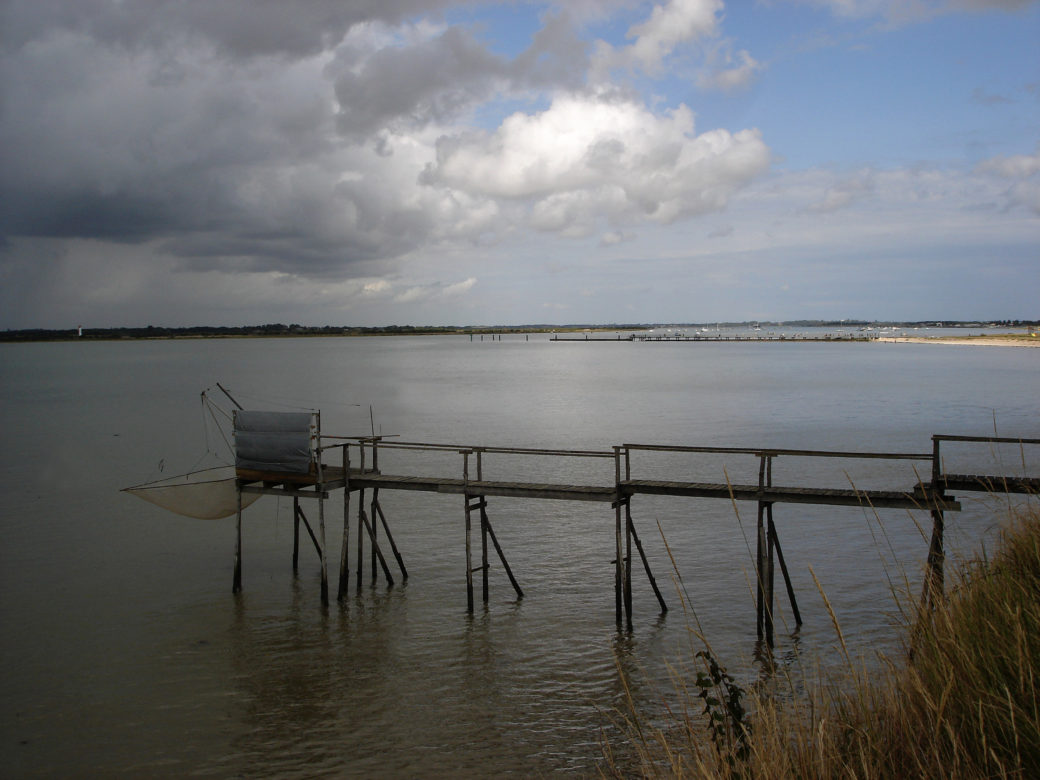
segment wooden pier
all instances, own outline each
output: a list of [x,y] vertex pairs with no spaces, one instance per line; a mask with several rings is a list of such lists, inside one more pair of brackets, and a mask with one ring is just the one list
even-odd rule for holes
[[[238,469],[237,492],[290,497],[294,507],[294,572],[298,561],[300,522],[305,526],[321,561],[321,596],[323,604],[329,604],[325,503],[334,491],[343,489],[343,533],[339,560],[338,599],[348,595],[351,495],[357,496],[356,575],[359,590],[362,585],[366,543],[372,579],[381,570],[388,586],[395,581],[387,556],[392,554],[401,577],[407,579],[407,569],[379,500],[380,490],[415,491],[461,496],[465,534],[467,610],[474,611],[474,574],[480,573],[483,602],[489,602],[490,541],[518,599],[525,595],[493,530],[488,511],[489,499],[502,497],[607,503],[613,511],[615,612],[618,625],[632,626],[632,576],[636,553],[662,612],[668,610],[633,520],[632,503],[640,495],[749,501],[757,504],[756,597],[758,636],[773,644],[776,565],[780,569],[796,623],[801,625],[801,617],[773,517],[774,504],[814,504],[840,507],[895,508],[931,513],[932,525],[922,602],[928,606],[943,595],[944,513],[962,508],[950,490],[1025,493],[1040,492],[1040,477],[948,474],[943,469],[941,442],[976,442],[1035,445],[1040,439],[934,435],[931,453],[882,453],[756,448],[683,447],[648,444],[622,444],[607,450],[562,450],[403,442],[381,436],[331,437],[317,434],[313,465],[306,473],[286,474]],[[773,465],[778,458],[873,459],[926,463],[928,479],[915,476],[903,489],[867,490],[780,485],[773,482]],[[634,474],[633,457],[652,453],[668,456],[695,454],[756,458],[759,476],[755,483],[718,483],[640,478]],[[486,458],[501,455],[531,458],[612,460],[614,480],[601,484],[570,484],[485,479]],[[455,475],[385,473],[380,467],[380,455],[404,452],[459,456],[461,462]],[[239,500],[234,591],[241,590],[241,504]],[[318,529],[312,527],[301,506],[301,498],[317,501]],[[474,528],[480,528],[479,563],[475,564]]]
[[681,343],[777,342],[791,343],[814,342],[865,342],[876,341],[878,337],[871,335],[837,334],[806,335],[796,334],[730,334],[724,335],[711,333],[705,334],[666,334],[632,333],[625,335],[618,333],[612,336],[606,335],[601,332],[595,332],[581,336],[553,334],[549,341],[567,343],[624,342]]

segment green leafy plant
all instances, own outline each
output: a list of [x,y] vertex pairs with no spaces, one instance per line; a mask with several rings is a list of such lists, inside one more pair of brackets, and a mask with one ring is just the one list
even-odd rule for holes
[[749,740],[751,728],[743,702],[744,690],[719,663],[709,650],[700,650],[695,656],[702,659],[707,668],[698,672],[695,685],[699,691],[696,695],[704,701],[704,713],[707,718],[709,734],[716,747],[724,757],[734,777],[739,775],[738,764],[744,764],[750,756]]

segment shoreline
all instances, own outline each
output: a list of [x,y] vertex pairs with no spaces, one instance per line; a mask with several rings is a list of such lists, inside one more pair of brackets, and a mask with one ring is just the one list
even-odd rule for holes
[[[302,338],[373,338],[400,336],[478,336],[485,337],[548,335],[551,341],[646,341],[661,342],[684,341],[740,341],[767,342],[836,341],[1001,346],[1040,347],[1040,332],[930,336],[888,336],[846,333],[805,336],[800,334],[760,336],[743,334],[722,336],[652,335],[653,329],[586,326],[504,326],[463,328],[420,328],[416,327],[337,329],[331,328],[290,330],[268,332],[230,328],[199,332],[194,329],[103,329],[78,335],[75,331],[16,331],[0,332],[0,343],[93,342],[113,341]],[[618,334],[619,330],[638,331],[639,335],[607,337],[603,334]]]
[[925,337],[919,336],[877,337],[875,341],[889,343],[903,343],[987,346],[1018,347],[1040,347],[1040,337],[1023,333],[1021,334],[963,336],[947,336]]

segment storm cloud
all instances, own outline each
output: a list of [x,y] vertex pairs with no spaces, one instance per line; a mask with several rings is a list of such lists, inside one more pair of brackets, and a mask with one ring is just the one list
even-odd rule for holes
[[[200,2],[52,0],[8,3],[4,8],[2,70],[5,97],[0,142],[6,154],[1,228],[5,238],[88,239],[121,243],[155,242],[191,267],[244,268],[314,276],[351,276],[359,261],[389,260],[433,242],[497,234],[523,223],[574,235],[618,222],[663,221],[722,207],[731,193],[766,167],[768,151],[753,131],[695,133],[688,108],[655,113],[632,97],[584,86],[589,54],[566,13],[548,15],[527,49],[511,59],[495,53],[469,30],[431,20],[407,21],[445,7],[446,2]],[[642,63],[656,66],[669,49],[713,26],[717,3],[674,2],[633,29],[631,49]],[[496,131],[478,131],[466,122],[474,108],[491,99],[552,101],[544,111],[513,115]]]

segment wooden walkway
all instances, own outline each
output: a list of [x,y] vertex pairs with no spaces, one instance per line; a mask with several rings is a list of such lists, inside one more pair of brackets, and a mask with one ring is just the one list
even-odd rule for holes
[[380,489],[422,491],[458,495],[478,495],[488,497],[501,497],[604,502],[612,502],[618,497],[614,486],[577,485],[478,480],[470,481],[457,478],[390,475],[367,473],[351,478],[351,490]]
[[[774,486],[763,489],[759,485],[651,480],[623,480],[617,485],[586,485],[488,481],[467,481],[456,478],[358,473],[351,475],[350,490],[379,489],[418,491],[460,495],[479,495],[493,497],[588,501],[611,503],[618,499],[618,490],[625,499],[639,494],[700,498],[711,498],[766,502],[928,510],[936,506],[946,511],[960,511],[960,504],[942,491],[933,491],[927,486],[919,486],[909,491],[888,491]],[[1022,480],[1008,481],[1009,487],[1022,487]],[[968,485],[967,478],[960,478],[956,485]],[[989,478],[980,477],[973,480],[985,480]]]
[[[481,574],[484,603],[489,598],[490,540],[516,593],[522,599],[523,592],[496,537],[487,512],[488,499],[496,497],[605,503],[614,510],[616,619],[632,622],[632,574],[637,553],[663,612],[668,610],[638,535],[631,511],[632,500],[641,495],[752,501],[758,505],[756,562],[758,634],[772,646],[775,567],[779,564],[797,625],[802,622],[772,515],[774,503],[898,509],[930,512],[933,522],[923,599],[929,604],[942,595],[943,583],[943,538],[944,512],[961,510],[960,502],[949,491],[1032,493],[1040,492],[1040,477],[950,474],[942,470],[941,442],[970,442],[1040,444],[1040,440],[987,437],[934,436],[931,453],[878,453],[748,448],[684,447],[639,444],[622,444],[609,451],[580,451],[479,447],[442,444],[397,442],[373,435],[369,437],[321,437],[341,441],[319,448],[324,457],[339,450],[339,466],[320,463],[313,474],[290,475],[240,472],[238,484],[240,492],[291,497],[294,502],[295,535],[293,561],[295,570],[298,558],[300,523],[305,526],[322,562],[322,601],[328,603],[324,504],[333,491],[344,489],[343,526],[338,598],[346,596],[349,578],[349,519],[351,494],[358,495],[356,557],[357,584],[360,589],[367,543],[372,580],[380,568],[388,584],[394,583],[387,556],[391,550],[403,578],[408,573],[379,500],[379,490],[423,492],[464,496],[467,608],[474,611],[474,573]],[[772,465],[779,457],[877,459],[928,462],[931,480],[917,480],[904,489],[888,490],[773,485]],[[632,454],[646,453],[753,456],[758,462],[759,480],[754,484],[632,478]],[[611,484],[574,484],[483,479],[485,457],[502,455],[605,459],[613,460],[615,478]],[[379,467],[380,453],[400,451],[461,455],[462,476],[384,473]],[[314,530],[300,506],[300,499],[318,499],[319,533]],[[475,566],[472,533],[479,522],[481,563]]]
[[[619,499],[642,495],[727,499],[740,501],[906,509],[928,511],[937,507],[945,511],[958,511],[962,506],[945,492],[950,490],[1023,493],[1040,491],[1040,478],[1004,477],[972,475],[943,475],[940,490],[936,491],[928,484],[919,484],[907,491],[803,487],[773,485],[768,487],[750,484],[625,479],[614,485],[593,485],[477,480],[449,477],[386,474],[373,470],[350,469],[349,485],[351,491],[378,489],[425,492],[445,494],[612,503]],[[325,467],[320,487],[316,477],[292,480],[276,473],[240,480],[242,493],[328,499],[333,491],[345,488],[348,484],[342,467]]]

